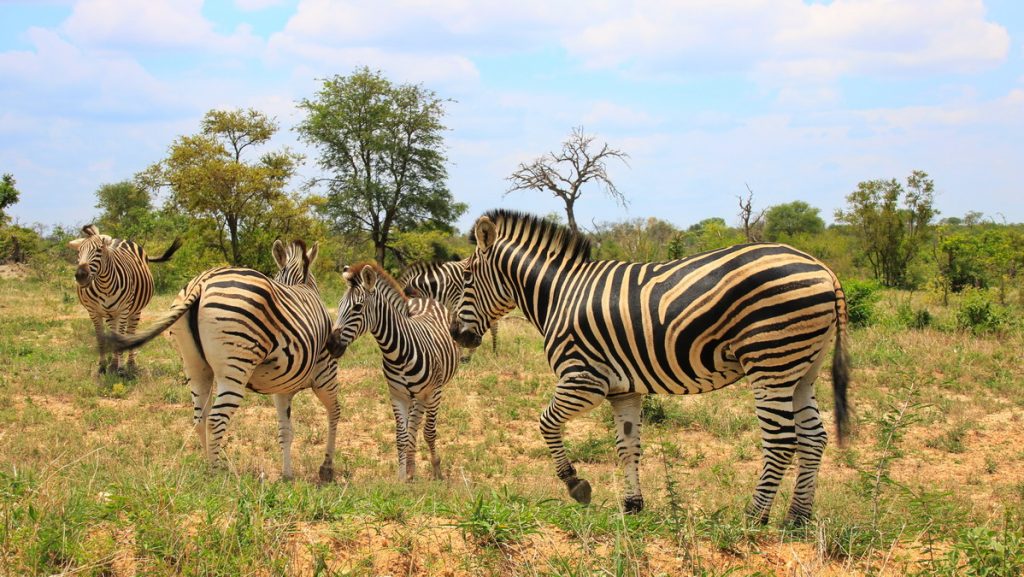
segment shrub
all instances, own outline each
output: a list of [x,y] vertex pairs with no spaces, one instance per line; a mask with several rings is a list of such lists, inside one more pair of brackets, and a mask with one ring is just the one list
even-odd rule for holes
[[897,316],[900,326],[918,330],[926,328],[932,325],[933,318],[929,310],[925,308],[917,309],[906,303],[901,303],[897,308]]
[[875,321],[875,311],[874,307],[881,298],[880,285],[874,281],[865,281],[852,280],[842,283],[846,298],[849,322],[854,326],[869,326]]
[[970,330],[975,333],[993,332],[1002,328],[1008,322],[1008,314],[1005,308],[993,302],[988,292],[973,288],[964,290],[957,312],[957,326],[961,329]]

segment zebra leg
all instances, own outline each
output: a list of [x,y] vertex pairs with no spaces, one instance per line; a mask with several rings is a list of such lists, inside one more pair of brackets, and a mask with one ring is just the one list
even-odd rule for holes
[[397,383],[389,383],[389,389],[396,425],[396,446],[398,457],[398,481],[403,482],[407,481],[407,446],[409,442],[408,421],[412,403],[412,399],[404,385]]
[[337,426],[340,419],[340,407],[337,397],[337,371],[335,366],[333,371],[329,369],[320,373],[325,374],[329,377],[324,377],[325,383],[313,387],[314,392],[327,411],[328,423],[328,428],[325,452],[325,459],[319,470],[319,478],[321,482],[330,482],[334,479],[333,458],[335,449]]
[[210,434],[209,441],[209,451],[214,466],[220,468],[226,466],[225,453],[222,446],[222,441],[234,412],[236,411],[244,395],[244,387],[238,382],[249,382],[246,374],[246,380],[229,379],[219,376],[215,379],[217,386],[216,397],[208,418]]
[[437,414],[441,399],[441,387],[437,387],[429,399],[426,404],[426,416],[423,435],[426,442],[429,448],[431,456],[432,475],[435,480],[442,480],[441,460],[436,448],[436,426]]
[[208,419],[211,407],[212,376],[207,368],[204,374],[191,374],[186,365],[186,375],[190,385],[193,404],[193,426],[199,437],[203,452],[207,459],[212,461],[212,455],[209,450],[208,437]]
[[[94,329],[97,340],[97,343],[101,343],[104,330],[103,324],[104,322],[103,318],[97,313],[89,311],[90,319],[94,325]],[[100,349],[99,353],[98,374],[105,374],[108,369],[108,362],[107,360],[109,356],[104,350]]]
[[616,429],[616,445],[617,453],[625,474],[626,493],[622,509],[627,513],[637,513],[643,509],[644,503],[639,480],[639,465],[641,454],[641,444],[640,435],[642,395],[638,394],[627,394],[608,398],[612,406],[612,412]]
[[590,504],[592,488],[587,480],[578,478],[576,470],[566,456],[563,438],[563,430],[567,421],[574,417],[585,413],[593,409],[605,398],[604,387],[597,391],[593,383],[566,383],[559,384],[552,400],[540,417],[540,430],[556,466],[556,474],[566,485],[571,497],[579,503]]
[[420,400],[413,397],[411,403],[407,431],[408,429],[408,441],[406,447],[406,462],[407,480],[414,480],[417,463],[417,451],[419,430],[424,411],[424,405]]
[[797,451],[799,469],[791,503],[785,519],[786,523],[799,526],[810,520],[816,487],[816,481],[822,455],[827,442],[827,434],[822,422],[814,394],[814,384],[825,355],[820,353],[810,369],[801,379],[794,393],[794,417],[798,444]]
[[[138,312],[130,313],[126,317],[122,331],[122,334],[129,335],[134,335],[140,319],[141,313],[137,311]],[[138,349],[131,349],[128,353],[128,358],[125,372],[125,376],[132,378],[137,375],[137,371],[136,358]]]
[[272,395],[277,412],[279,427],[279,442],[282,452],[282,478],[290,481],[293,477],[291,458],[291,448],[294,435],[291,420],[291,403],[294,393],[280,393]]
[[752,378],[755,401],[755,409],[761,431],[763,463],[762,472],[751,503],[746,507],[748,517],[762,524],[767,523],[773,502],[782,479],[793,458],[797,445],[793,411],[793,394],[795,381],[791,384],[779,383],[765,383],[765,377]]

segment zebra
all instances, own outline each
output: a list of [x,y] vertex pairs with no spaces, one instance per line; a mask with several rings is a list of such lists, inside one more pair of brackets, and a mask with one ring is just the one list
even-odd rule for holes
[[[406,288],[407,293],[411,289],[422,295],[438,300],[445,306],[449,313],[450,320],[454,321],[457,313],[457,308],[462,298],[463,288],[463,277],[468,259],[456,261],[419,263],[413,264],[402,272],[397,279],[398,283]],[[492,340],[492,353],[497,353],[497,344],[498,322],[493,321],[489,330]],[[460,362],[465,363],[469,362],[475,349],[462,348]]]
[[766,523],[781,479],[796,454],[800,465],[786,522],[799,525],[810,519],[819,465],[827,439],[815,398],[814,381],[834,336],[832,375],[837,436],[841,443],[848,427],[848,360],[844,346],[847,316],[845,296],[836,275],[821,262],[787,245],[763,243],[738,245],[667,262],[643,263],[591,260],[589,241],[566,228],[525,213],[494,209],[475,222],[471,240],[477,245],[466,269],[464,297],[451,333],[463,346],[477,346],[490,323],[517,306],[544,337],[545,353],[559,381],[553,398],[540,418],[540,430],[571,497],[584,504],[591,500],[591,488],[566,457],[562,435],[565,422],[609,400],[616,428],[616,449],[625,474],[624,512],[634,513],[644,508],[639,480],[641,400],[644,394],[694,394],[720,389],[746,376],[752,385],[762,441],[762,472],[746,514],[757,522]]
[[342,353],[356,339],[367,331],[371,333],[382,351],[382,364],[396,423],[396,441],[399,481],[413,480],[416,467],[416,445],[420,422],[425,413],[423,436],[429,448],[434,479],[442,479],[440,459],[435,446],[437,413],[441,400],[443,387],[454,375],[458,366],[459,348],[449,334],[449,315],[440,302],[430,298],[408,298],[399,285],[388,273],[374,263],[361,263],[345,269],[343,276],[348,282],[347,290],[341,300],[332,333],[335,348]]
[[232,267],[211,268],[191,280],[177,296],[168,313],[148,329],[135,336],[105,335],[105,346],[118,350],[138,348],[169,328],[183,361],[185,374],[192,390],[193,422],[208,460],[216,467],[223,467],[225,461],[222,440],[246,389],[272,395],[277,412],[284,479],[292,479],[291,446],[293,435],[291,420],[291,399],[298,391],[310,387],[327,410],[328,424],[325,459],[318,472],[323,482],[333,481],[333,461],[337,424],[340,417],[336,356],[328,343],[332,320],[320,298],[317,285],[310,268],[318,253],[317,243],[308,249],[300,239],[286,246],[279,240],[274,242],[272,252],[279,269],[274,280],[255,270]]
[[[135,332],[142,311],[150,302],[154,287],[153,277],[148,267],[147,262],[166,262],[181,246],[181,240],[176,238],[163,255],[157,258],[148,258],[142,247],[132,241],[114,238],[101,234],[95,225],[89,224],[80,229],[84,236],[70,241],[67,245],[78,253],[75,275],[77,294],[80,302],[87,311],[94,326],[97,342],[101,341],[104,321],[110,330],[122,334],[130,335]],[[133,350],[129,353],[126,367],[121,368],[121,354],[116,352],[109,360],[107,355],[100,350],[98,372],[103,374],[110,370],[130,377],[136,373],[136,354]]]

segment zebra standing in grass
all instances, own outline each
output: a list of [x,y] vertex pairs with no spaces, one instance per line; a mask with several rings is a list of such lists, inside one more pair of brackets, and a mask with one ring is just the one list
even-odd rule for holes
[[795,455],[800,468],[787,521],[799,524],[810,518],[818,469],[827,438],[815,399],[814,381],[835,334],[832,374],[837,435],[841,442],[847,426],[848,365],[844,347],[846,308],[844,293],[834,273],[814,258],[781,244],[746,244],[712,251],[681,260],[658,263],[637,263],[591,260],[588,241],[565,228],[522,213],[496,209],[479,218],[474,228],[476,248],[465,273],[465,295],[452,334],[465,346],[477,346],[490,323],[517,305],[544,336],[546,356],[559,379],[555,395],[540,419],[540,429],[556,465],[558,475],[576,501],[589,502],[591,490],[566,457],[562,436],[564,423],[609,399],[617,432],[617,452],[626,474],[624,510],[635,513],[644,507],[639,481],[641,399],[643,394],[695,394],[722,388],[746,376],[753,388],[763,447],[763,470],[747,514],[765,523],[780,482]]
[[295,241],[288,246],[275,240],[272,253],[280,269],[274,279],[250,269],[227,267],[211,269],[192,279],[178,295],[168,314],[152,327],[135,336],[105,335],[106,345],[119,350],[140,347],[168,328],[182,357],[186,376],[192,390],[195,427],[209,460],[217,466],[224,465],[223,437],[246,389],[273,396],[277,411],[284,478],[292,478],[291,445],[293,438],[291,419],[291,399],[300,389],[311,388],[328,412],[328,430],[325,459],[319,471],[320,480],[333,480],[333,457],[340,410],[337,400],[337,364],[328,343],[332,321],[322,302],[310,268],[318,253],[317,244],[308,250],[302,241]]
[[[94,326],[98,342],[102,336],[104,321],[110,330],[122,334],[130,335],[134,333],[139,321],[141,311],[149,302],[153,293],[154,283],[147,262],[166,262],[181,246],[181,239],[176,239],[160,258],[148,258],[141,246],[129,240],[117,239],[101,234],[95,225],[90,224],[82,228],[83,237],[69,241],[69,247],[78,252],[78,263],[75,274],[78,298],[87,311]],[[121,366],[121,354],[116,352],[110,360],[101,350],[99,358],[99,373],[106,373],[108,369],[131,376],[136,371],[136,352],[129,353],[126,367]]]
[[375,264],[365,263],[346,268],[343,276],[348,282],[348,288],[340,303],[332,334],[333,345],[342,352],[357,338],[369,330],[381,349],[384,378],[387,382],[396,424],[396,441],[398,456],[398,477],[401,482],[415,477],[417,439],[421,418],[425,417],[423,436],[430,450],[433,475],[436,480],[441,478],[440,458],[435,447],[437,413],[441,400],[443,386],[455,375],[460,350],[449,334],[449,316],[442,304],[431,298],[408,298],[394,279]]
[[[434,263],[417,263],[404,270],[397,279],[399,284],[409,289],[414,289],[424,296],[438,300],[447,308],[451,321],[455,321],[458,306],[461,301],[463,293],[463,279],[468,259],[456,261]],[[498,321],[493,321],[489,329],[492,340],[492,352],[497,353],[497,343]],[[462,348],[461,362],[465,363],[470,360],[475,349]]]

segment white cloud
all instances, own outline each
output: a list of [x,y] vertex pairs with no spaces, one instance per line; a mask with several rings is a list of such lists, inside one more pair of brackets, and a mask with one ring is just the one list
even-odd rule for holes
[[75,44],[119,50],[143,49],[148,50],[191,49],[232,53],[243,53],[255,51],[261,46],[260,40],[253,36],[248,25],[241,25],[230,35],[221,35],[214,32],[213,24],[202,15],[203,0],[148,0],[141,2],[130,0],[82,0],[75,5],[71,15],[61,26],[62,30]]
[[593,102],[588,112],[584,114],[582,119],[584,126],[608,126],[628,128],[647,128],[657,123],[647,112],[607,101],[602,101]]
[[272,7],[282,5],[285,0],[234,0],[235,5],[239,10],[250,12],[263,10]]

